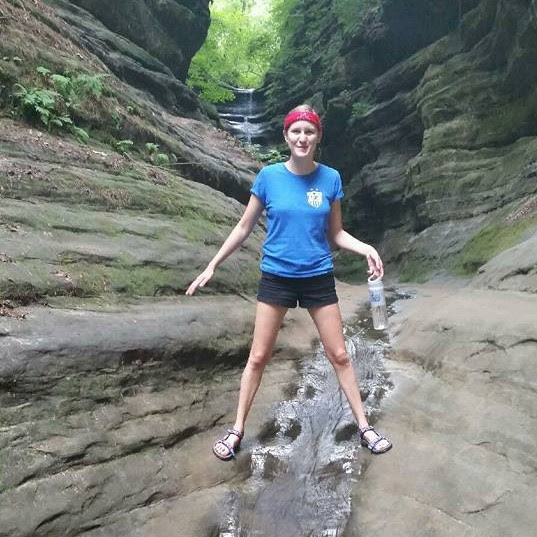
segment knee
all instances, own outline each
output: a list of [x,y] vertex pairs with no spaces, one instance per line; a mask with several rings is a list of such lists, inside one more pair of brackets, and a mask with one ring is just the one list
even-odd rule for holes
[[332,364],[336,368],[342,368],[350,366],[350,360],[347,352],[345,348],[341,348],[343,349],[338,349],[334,351],[328,352],[327,353],[328,358]]
[[265,366],[270,359],[271,353],[263,350],[251,350],[248,361],[247,365],[251,368],[255,370],[263,370]]

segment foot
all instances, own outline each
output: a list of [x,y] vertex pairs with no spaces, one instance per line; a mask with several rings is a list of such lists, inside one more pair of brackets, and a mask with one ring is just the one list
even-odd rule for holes
[[219,459],[227,461],[235,457],[235,452],[239,449],[241,441],[243,437],[243,433],[236,429],[228,429],[227,434],[220,439],[216,441],[213,447],[213,452]]
[[363,428],[359,428],[360,436],[362,445],[366,446],[373,454],[381,454],[386,452],[392,448],[392,443],[386,438],[382,436],[376,432],[373,426],[369,425]]

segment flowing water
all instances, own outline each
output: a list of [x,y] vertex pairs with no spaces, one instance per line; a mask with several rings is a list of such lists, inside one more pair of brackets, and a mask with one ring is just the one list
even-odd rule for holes
[[238,88],[233,90],[235,96],[235,100],[229,103],[223,104],[218,106],[218,112],[225,128],[239,139],[248,144],[264,144],[266,136],[267,126],[264,115],[264,105],[263,98],[253,89],[240,89]]
[[[247,447],[238,457],[244,457],[246,450],[251,452],[251,475],[240,488],[230,493],[225,510],[224,519],[215,535],[219,537],[341,537],[350,513],[352,489],[360,472],[360,448],[355,421],[332,368],[319,345],[312,354],[301,361],[299,384],[291,389],[290,397],[276,408],[273,421],[268,424],[257,445]],[[383,367],[383,358],[388,346],[386,341],[370,339],[370,335],[383,333],[370,331],[364,326],[370,321],[357,320],[354,326],[345,326],[346,345],[360,380],[361,389],[368,415],[377,413],[380,400],[391,386]]]

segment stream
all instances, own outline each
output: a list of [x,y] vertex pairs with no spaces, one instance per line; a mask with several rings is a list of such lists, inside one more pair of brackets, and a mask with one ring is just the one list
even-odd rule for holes
[[[351,491],[360,474],[362,449],[359,445],[355,421],[332,368],[319,343],[310,355],[299,361],[299,382],[289,390],[289,399],[279,403],[256,444],[245,448],[251,453],[250,476],[240,487],[230,493],[224,511],[226,515],[214,537],[260,537],[269,535],[291,537],[342,537],[351,509]],[[381,399],[392,386],[383,365],[383,359],[390,346],[385,339],[373,339],[384,333],[372,331],[368,317],[364,315],[344,327],[346,346],[360,380],[360,385],[368,416],[373,417],[378,412]]]

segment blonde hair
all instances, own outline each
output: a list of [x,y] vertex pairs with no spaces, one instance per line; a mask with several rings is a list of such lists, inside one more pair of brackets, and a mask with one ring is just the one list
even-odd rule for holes
[[308,111],[317,113],[312,106],[306,103],[304,103],[302,104],[297,106],[290,110],[289,113],[297,111]]

